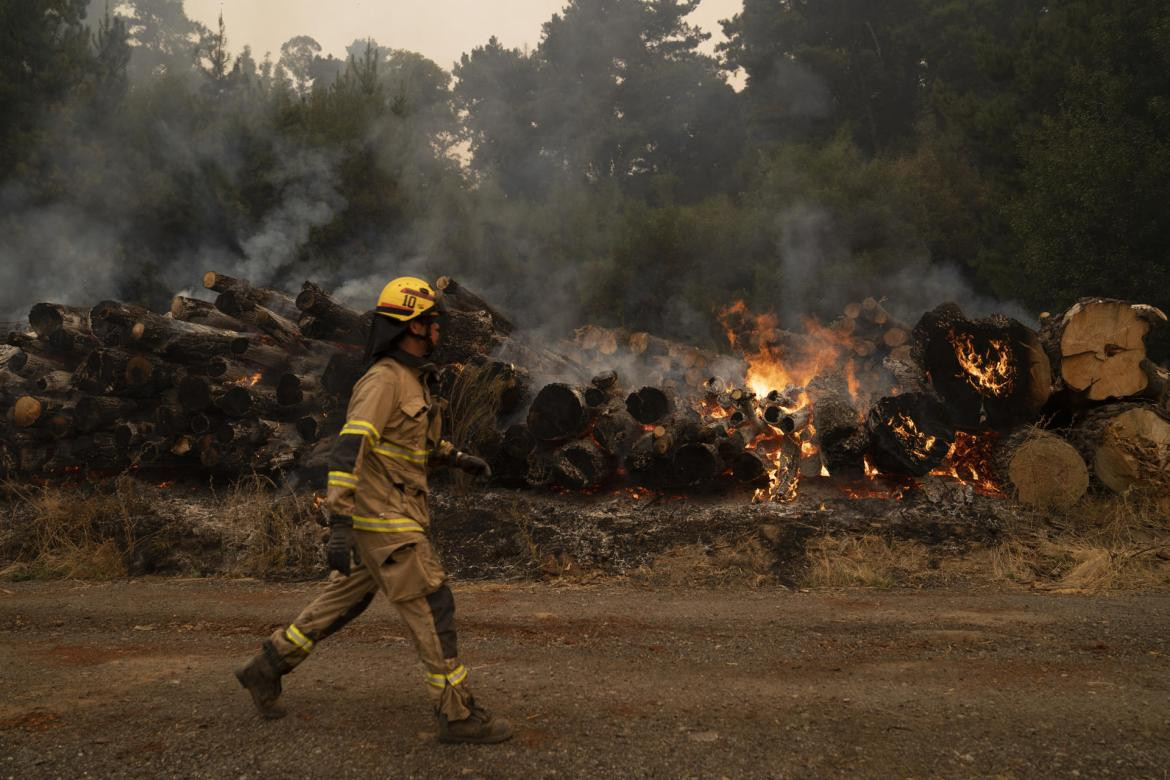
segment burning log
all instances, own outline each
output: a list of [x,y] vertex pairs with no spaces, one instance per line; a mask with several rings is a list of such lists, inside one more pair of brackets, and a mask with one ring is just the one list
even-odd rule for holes
[[967,320],[957,305],[944,304],[923,316],[915,329],[916,355],[930,377],[932,386],[947,406],[957,428],[965,430],[1001,429],[1034,419],[1048,400],[1052,391],[1051,365],[1037,334],[1016,321],[998,315],[979,321]]
[[1121,403],[1101,407],[1083,415],[1067,433],[1068,439],[1079,451],[1097,479],[1111,491],[1123,495],[1131,491],[1145,492],[1163,496],[1170,495],[1170,479],[1166,467],[1170,460],[1170,421],[1160,409],[1143,404]]
[[565,487],[576,490],[592,487],[604,482],[612,474],[607,456],[593,441],[582,440],[569,443],[557,450],[550,458],[554,480]]
[[1011,486],[1017,501],[1028,506],[1043,509],[1068,509],[1078,502],[1085,493],[1089,483],[1089,472],[1084,460],[1076,448],[1058,435],[1030,426],[1005,438],[996,449],[995,463],[1001,483]]
[[[883,472],[920,477],[926,475],[942,464],[955,440],[955,433],[946,408],[927,394],[904,394],[897,396],[884,398],[872,407],[866,419],[866,426],[871,443],[870,450],[873,464]],[[820,405],[817,408],[819,426]]]
[[635,420],[644,425],[652,425],[657,423],[673,411],[674,405],[669,395],[659,388],[646,386],[632,393],[627,397],[626,404],[627,411]]
[[484,312],[491,318],[493,331],[504,336],[510,335],[515,328],[512,322],[488,304],[482,298],[459,283],[451,277],[441,275],[436,282],[436,286],[443,294],[443,300],[451,310],[466,312]]
[[303,350],[302,335],[298,327],[289,319],[256,303],[253,299],[237,292],[223,292],[217,297],[215,305],[218,310],[251,326],[268,335],[285,349],[296,352]]
[[[303,314],[301,319],[302,331],[310,337],[331,340],[363,346],[367,340],[373,317],[373,313],[361,314],[338,303],[319,287],[311,282],[306,281],[294,304]],[[307,323],[305,318],[311,318],[311,323]]]
[[528,413],[527,422],[528,428],[536,439],[546,442],[570,439],[577,437],[584,431],[589,419],[589,411],[582,392],[577,388],[564,383],[553,383],[542,388],[533,401]]
[[[249,302],[281,317],[286,320],[294,320],[299,317],[300,311],[291,297],[283,293],[265,288],[255,287],[245,281],[214,272],[206,272],[203,278],[204,287],[222,295],[230,293],[233,300],[244,306],[245,302]],[[217,301],[216,307],[223,311],[218,305]],[[231,312],[224,312],[231,316]]]
[[864,458],[869,446],[869,437],[856,410],[845,394],[824,389],[814,396],[814,425],[816,429],[815,440],[820,450],[824,464],[833,476],[848,476],[855,477],[864,475]]
[[1142,365],[1146,358],[1145,337],[1152,327],[1166,322],[1167,316],[1157,308],[1118,300],[1100,299],[1083,299],[1059,317],[1047,317],[1042,324],[1042,338],[1063,386],[1076,395],[1090,401],[1097,401],[1134,396],[1146,389],[1149,380]]

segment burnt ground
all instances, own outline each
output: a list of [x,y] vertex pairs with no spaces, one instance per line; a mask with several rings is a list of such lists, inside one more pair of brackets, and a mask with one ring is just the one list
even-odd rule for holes
[[648,589],[620,580],[567,584],[456,583],[462,650],[481,701],[514,719],[518,737],[502,747],[453,747],[437,745],[414,652],[387,605],[378,603],[289,677],[285,698],[293,713],[282,722],[261,722],[230,674],[268,632],[293,616],[318,586],[238,580],[149,578],[98,584],[27,582],[0,585],[0,777],[577,777],[840,777],[1167,777],[1170,752],[1170,593],[1076,596],[984,590],[934,591],[825,590],[821,591]]

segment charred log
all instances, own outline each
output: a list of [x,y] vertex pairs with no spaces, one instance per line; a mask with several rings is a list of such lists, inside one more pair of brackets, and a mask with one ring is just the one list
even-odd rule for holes
[[[872,407],[866,419],[866,426],[870,441],[870,454],[874,465],[884,473],[924,476],[942,464],[955,440],[955,431],[946,408],[931,397],[923,394],[905,394],[883,399]],[[819,431],[821,406],[817,406]]]
[[967,320],[955,304],[945,304],[924,315],[914,331],[916,355],[929,376],[933,388],[947,405],[957,428],[964,430],[1001,429],[1034,419],[1050,397],[1052,389],[1051,365],[1037,334],[1014,320],[999,315],[978,321]]
[[864,475],[864,458],[869,445],[869,438],[857,411],[847,397],[839,393],[826,391],[816,396],[814,409],[816,434],[815,440],[820,450],[825,465],[833,476],[859,477]]
[[593,430],[593,436],[603,451],[612,456],[623,458],[629,451],[633,444],[644,432],[642,426],[630,415],[624,409],[607,409],[597,417]]
[[536,439],[547,442],[566,440],[580,435],[585,429],[589,419],[588,408],[581,390],[573,386],[562,383],[553,383],[542,388],[533,401],[528,413],[527,422],[528,428]]
[[668,415],[675,407],[669,395],[660,389],[647,386],[629,395],[626,400],[626,408],[630,415],[642,425],[652,425],[657,423]]
[[723,464],[715,445],[707,443],[693,442],[679,446],[675,451],[673,457],[673,475],[676,483],[682,486],[691,486],[704,485],[715,481],[722,472]]
[[562,486],[576,490],[595,486],[605,481],[612,474],[607,456],[596,444],[588,440],[570,442],[559,449],[551,458],[554,480]]

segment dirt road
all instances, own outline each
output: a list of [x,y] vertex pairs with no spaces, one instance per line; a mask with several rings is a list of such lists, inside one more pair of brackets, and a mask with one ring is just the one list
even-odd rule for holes
[[230,673],[271,629],[294,615],[316,586],[217,580],[138,580],[111,584],[7,583],[0,593],[0,777],[161,777],[272,778],[359,777],[783,777],[838,776],[1167,777],[1170,765],[1170,594],[1095,597],[976,592],[646,590],[621,583],[581,586],[457,584],[462,650],[482,702],[513,719],[519,736],[503,747],[438,746],[412,648],[386,604],[377,604],[288,678],[285,699],[293,714],[281,722],[261,722]]

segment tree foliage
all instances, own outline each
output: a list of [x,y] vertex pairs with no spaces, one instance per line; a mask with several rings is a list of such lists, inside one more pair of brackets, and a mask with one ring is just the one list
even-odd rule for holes
[[[461,273],[531,323],[559,325],[586,318],[697,339],[709,335],[713,312],[739,296],[792,322],[807,314],[833,315],[847,298],[884,294],[908,315],[953,296],[968,304],[984,294],[1013,299],[1032,311],[1057,309],[1084,295],[1126,296],[1170,306],[1170,9],[1155,0],[1041,2],[1037,0],[749,0],[722,26],[727,38],[709,55],[709,34],[687,22],[699,0],[565,0],[532,49],[509,48],[494,36],[463,55],[450,74],[422,55],[360,39],[337,57],[303,34],[261,57],[231,48],[230,18],[209,30],[186,16],[181,0],[124,0],[107,8],[96,0],[0,0],[0,228],[5,234],[2,308],[14,311],[36,297],[67,297],[66,279],[77,278],[79,292],[118,295],[157,305],[209,266],[291,286],[313,275],[360,302],[395,271]],[[741,71],[747,86],[736,93],[726,76]]]

